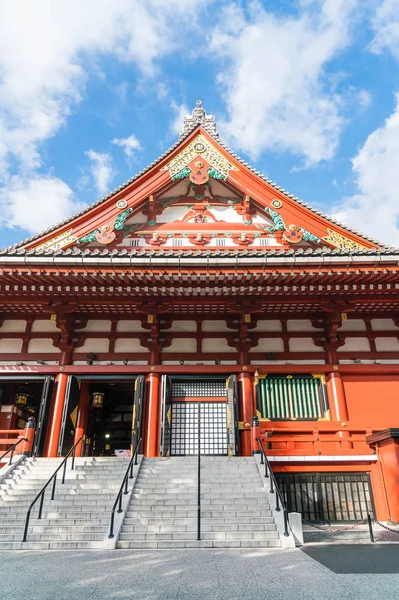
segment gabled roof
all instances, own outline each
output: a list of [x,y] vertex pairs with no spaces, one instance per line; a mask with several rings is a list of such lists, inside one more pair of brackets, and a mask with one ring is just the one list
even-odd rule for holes
[[[134,195],[140,187],[147,190],[146,194],[155,192],[158,186],[174,178],[170,166],[175,158],[181,156],[187,148],[191,148],[199,135],[201,140],[209,140],[211,150],[221,154],[223,159],[230,165],[229,180],[252,196],[258,194],[258,199],[262,201],[262,192],[276,191],[276,207],[288,200],[287,207],[299,209],[302,216],[308,224],[304,231],[320,241],[311,229],[312,215],[315,224],[323,224],[328,233],[323,238],[326,253],[329,250],[335,254],[362,253],[366,254],[379,253],[389,249],[369,237],[349,228],[310,206],[267,178],[232,151],[220,140],[216,128],[215,117],[206,114],[199,101],[190,116],[185,117],[183,129],[179,139],[167,151],[132,178],[107,195],[73,216],[40,233],[1,251],[1,254],[30,253],[37,248],[40,254],[63,253],[71,253],[66,250],[82,236],[82,230],[86,227],[85,234],[95,227],[96,218],[100,218],[103,225],[107,218],[116,220],[115,203],[110,203],[111,198],[120,203],[119,214],[122,207],[132,207],[143,201],[143,197],[139,200],[126,201],[121,198]],[[49,243],[62,237],[63,250]],[[271,210],[269,197],[269,205],[265,202],[265,210]],[[215,167],[216,177],[221,175]],[[46,244],[52,251],[46,250]],[[77,236],[74,230],[76,225]]]

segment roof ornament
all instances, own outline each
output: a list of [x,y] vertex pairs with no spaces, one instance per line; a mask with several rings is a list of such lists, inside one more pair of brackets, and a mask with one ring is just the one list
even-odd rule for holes
[[211,115],[207,115],[205,110],[202,106],[202,102],[200,100],[196,100],[196,105],[191,114],[184,117],[183,124],[183,129],[180,134],[180,138],[184,137],[192,131],[196,126],[200,125],[210,134],[216,138],[219,138],[216,128],[216,121],[215,116]]

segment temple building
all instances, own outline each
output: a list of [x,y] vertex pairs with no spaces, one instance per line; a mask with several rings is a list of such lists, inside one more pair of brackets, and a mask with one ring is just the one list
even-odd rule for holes
[[258,172],[220,140],[214,118],[198,102],[175,144],[140,173],[78,214],[0,253],[0,451],[7,448],[7,431],[23,430],[29,418],[34,417],[33,455],[44,457],[62,456],[83,436],[79,450],[87,456],[127,456],[141,440],[145,457],[197,455],[198,447],[203,455],[249,456],[258,450],[254,430],[259,434],[289,508],[302,513],[305,520],[360,520],[371,511],[381,520],[399,521],[399,293],[398,268],[399,252],[339,223],[315,209]]

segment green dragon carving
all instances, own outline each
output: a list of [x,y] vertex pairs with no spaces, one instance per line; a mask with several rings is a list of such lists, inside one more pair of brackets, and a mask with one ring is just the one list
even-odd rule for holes
[[189,176],[191,172],[191,170],[190,168],[186,166],[180,171],[172,177],[172,180],[183,179]]
[[321,239],[316,236],[308,231],[302,228],[298,228],[298,231],[302,233],[303,235],[302,239],[305,241],[312,242],[317,244],[321,244],[322,243]]
[[76,244],[88,243],[96,241],[96,234],[97,234],[101,231],[98,229],[96,229],[83,236],[76,241]]
[[132,210],[133,209],[129,208],[123,211],[116,217],[114,225],[114,229],[119,231],[123,230],[126,220],[128,216],[132,211]]
[[285,230],[286,228],[285,224],[281,216],[275,211],[267,207],[264,208],[264,209],[266,213],[270,215],[273,221],[274,225],[270,227],[269,226],[269,231],[276,231]]
[[227,178],[227,176],[221,173],[215,168],[211,166],[212,167],[209,167],[207,171],[210,177],[215,178],[213,179],[226,180]]

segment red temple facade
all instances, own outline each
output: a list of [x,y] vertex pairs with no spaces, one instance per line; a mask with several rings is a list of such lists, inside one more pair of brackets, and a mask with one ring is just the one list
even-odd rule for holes
[[198,102],[177,143],[138,175],[79,214],[34,237],[0,252],[0,449],[4,449],[33,416],[34,422],[33,454],[51,457],[64,454],[79,439],[85,453],[107,455],[128,453],[142,438],[143,452],[148,457],[196,454],[200,430],[201,453],[249,455],[257,450],[256,433],[260,436],[291,510],[298,510],[309,520],[359,519],[372,510],[378,519],[399,521],[399,372],[398,251],[382,245],[311,208],[249,166],[223,144],[216,130],[215,121]]

